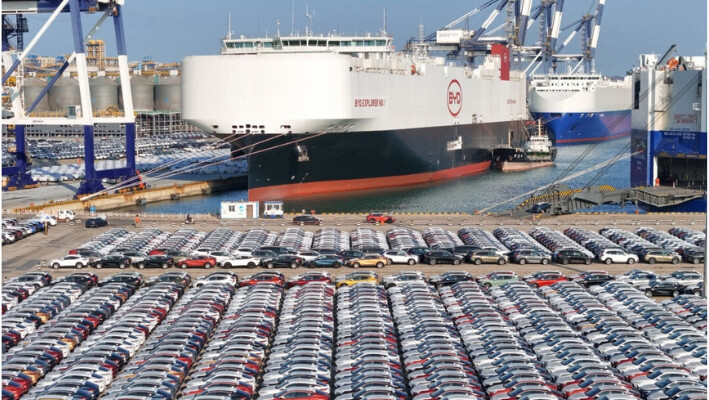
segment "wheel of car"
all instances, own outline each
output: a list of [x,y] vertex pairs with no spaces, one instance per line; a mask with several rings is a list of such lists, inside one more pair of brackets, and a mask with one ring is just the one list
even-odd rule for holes
[[591,259],[585,259],[584,263],[587,265],[590,265],[591,263]]
[[95,265],[97,269],[101,269],[102,268],[102,264],[100,263],[98,263]]
[[368,223],[372,223],[375,222],[374,218],[368,218],[367,221]]
[[693,261],[694,264],[699,264],[699,262],[700,262],[698,258],[694,258]]
[[[256,264],[254,262],[250,262],[247,264],[247,268],[248,268],[252,269],[256,267]],[[232,266],[231,265],[230,263],[228,268]]]
[[187,268],[187,264],[186,263],[182,263],[181,265],[180,263],[180,266],[182,269],[186,269]]
[[479,258],[477,258],[474,260],[474,264],[476,265],[480,265],[482,262],[483,261]]
[[393,219],[391,218],[387,218],[386,223],[392,223],[393,221]]
[[454,259],[453,261],[453,265],[458,265],[460,264],[460,260],[458,259]]
[[673,258],[672,260],[672,264],[677,264],[679,263],[679,259],[677,258]]
[[498,265],[502,265],[506,264],[506,260],[504,258],[500,258],[498,261]]
[[317,266],[315,262],[311,262],[307,265],[311,268],[316,268]]
[[562,260],[562,264],[567,265],[569,264],[569,260],[565,258],[563,259]]
[[145,264],[144,263],[140,263],[138,266],[139,269],[143,269],[145,268]]
[[527,262],[528,261],[524,258],[523,258],[519,260],[519,264],[522,265],[526,264]]
[[628,260],[628,264],[634,264],[635,260],[633,258],[629,258]]
[[673,292],[673,297],[678,297],[680,294],[681,293],[677,290],[676,290],[674,291]]
[[489,289],[490,287],[491,289],[491,284],[489,283],[484,283],[483,286]]
[[393,264],[393,263],[392,259],[388,258],[387,261],[387,265],[389,265]]
[[83,268],[83,264],[81,262],[77,262],[79,263],[76,263],[75,267],[78,269],[79,269]]
[[119,267],[120,269],[124,269],[129,266],[129,263],[123,263],[125,264],[120,264]]
[[607,258],[606,260],[605,258],[605,263],[609,265],[612,263],[612,259],[611,258]]
[[653,292],[650,290],[646,290],[645,293],[646,296],[651,297],[653,296]]
[[52,268],[57,269],[60,267],[59,263],[54,263],[53,265],[52,263]]
[[435,265],[436,263],[436,259],[433,259],[433,258],[429,260],[429,264],[431,265]]
[[697,296],[701,296],[702,293],[701,290],[697,290],[699,289],[695,290],[694,289],[693,294]]
[[413,265],[417,262],[413,259],[409,259],[407,263],[409,264],[407,265]]
[[163,269],[167,269],[169,266],[169,264],[167,263],[163,263],[162,266]]
[[[232,264],[228,262],[227,262],[222,265],[224,269],[225,268],[231,268],[232,266]],[[248,264],[252,264],[254,263],[250,263]],[[249,266],[250,268],[250,265]]]
[[341,263],[336,261],[335,261],[332,266],[334,267],[332,268],[339,268],[341,267]]
[[360,267],[360,264],[358,262],[354,262],[356,263],[353,263],[352,267],[356,269]]
[[211,263],[208,262],[204,264],[204,268],[207,269],[211,268],[212,267]]
[[268,269],[272,269],[274,266],[275,265],[271,262],[267,263],[266,265]]
[[541,260],[541,264],[546,265],[549,263],[549,259],[544,258]]
[[649,260],[648,258],[648,263],[651,264],[651,265],[656,263],[656,259],[654,258],[650,258]]
[[298,264],[297,266],[297,263],[293,262],[290,263],[290,268],[293,269],[297,268]]

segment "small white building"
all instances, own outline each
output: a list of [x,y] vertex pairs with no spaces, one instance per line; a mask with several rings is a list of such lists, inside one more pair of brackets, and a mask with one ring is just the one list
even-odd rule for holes
[[263,214],[264,218],[283,218],[284,213],[283,210],[283,201],[264,201],[264,209]]
[[221,204],[221,219],[255,219],[259,218],[259,202],[255,201],[251,202],[243,201],[223,201]]

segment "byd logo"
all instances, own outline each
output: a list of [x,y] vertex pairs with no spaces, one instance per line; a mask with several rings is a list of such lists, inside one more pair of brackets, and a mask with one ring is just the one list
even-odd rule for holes
[[455,117],[460,113],[462,106],[462,90],[460,85],[458,81],[454,79],[450,83],[448,87],[447,94],[447,106],[450,114]]

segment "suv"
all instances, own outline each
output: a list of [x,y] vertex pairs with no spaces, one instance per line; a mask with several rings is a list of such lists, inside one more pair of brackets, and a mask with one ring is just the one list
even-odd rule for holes
[[474,264],[479,265],[483,263],[497,263],[498,265],[502,265],[506,264],[507,260],[506,256],[500,255],[494,250],[484,249],[480,249],[469,252],[466,257],[469,262]]
[[578,250],[574,249],[563,249],[557,251],[553,253],[552,259],[557,262],[560,262],[565,265],[571,262],[576,262],[583,263],[587,265],[590,265],[592,261],[592,257]]
[[599,260],[607,264],[616,263],[625,263],[632,264],[640,260],[637,255],[625,252],[624,250],[617,248],[611,249],[606,249],[601,252],[599,256]]
[[549,254],[543,252],[535,249],[521,249],[513,253],[511,257],[511,261],[518,263],[522,265],[529,263],[540,263],[544,265],[551,263],[551,258]]
[[395,222],[395,218],[389,215],[388,215],[381,213],[370,213],[366,218],[366,222],[371,223],[391,223]]
[[293,223],[297,225],[321,225],[322,221],[320,218],[314,216],[308,215],[301,215],[293,218]]
[[650,264],[654,264],[657,262],[664,262],[668,263],[677,264],[680,262],[680,256],[675,253],[668,251],[664,249],[650,249],[642,253],[642,260]]

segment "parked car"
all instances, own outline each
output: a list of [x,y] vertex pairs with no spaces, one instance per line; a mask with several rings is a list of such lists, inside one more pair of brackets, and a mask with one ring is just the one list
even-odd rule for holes
[[109,255],[97,260],[94,264],[94,267],[98,269],[103,268],[125,268],[130,267],[131,263],[131,258],[124,256],[115,254],[113,255]]
[[479,280],[480,285],[488,288],[500,286],[506,283],[514,281],[519,281],[519,277],[515,274],[503,273],[497,273],[499,274],[492,273],[489,277]]
[[204,256],[196,255],[183,260],[178,262],[178,267],[183,269],[188,268],[203,268],[208,269],[215,265],[216,265],[216,258],[209,256]]
[[59,259],[57,259],[50,261],[49,265],[55,269],[62,267],[69,267],[82,268],[85,266],[90,266],[91,262],[90,258],[82,256],[78,254],[71,254]]
[[67,282],[78,283],[82,285],[88,289],[92,288],[98,284],[98,277],[96,274],[89,272],[82,272],[80,273],[73,273],[61,279],[56,282],[58,284],[63,282]]
[[649,297],[658,296],[669,296],[676,297],[684,293],[686,288],[685,285],[676,282],[656,280],[649,283],[651,285],[641,286],[638,289],[643,292]]
[[544,252],[534,249],[522,249],[512,253],[511,261],[518,263],[522,265],[529,263],[539,263],[545,265],[551,263],[551,256]]
[[101,227],[106,226],[108,225],[108,221],[104,218],[91,218],[86,220],[85,225],[86,228],[97,228]]
[[350,259],[349,264],[352,268],[369,267],[383,268],[388,262],[387,258],[376,254],[367,254],[359,258]]
[[637,255],[629,253],[624,250],[617,248],[612,248],[610,249],[606,249],[602,251],[599,256],[599,260],[607,264],[616,263],[625,263],[632,264],[639,261],[639,257]]
[[325,267],[340,268],[343,264],[344,261],[343,258],[337,255],[322,255],[317,258],[303,265],[313,268],[320,267]]
[[58,210],[57,213],[57,220],[60,221],[74,221],[74,220],[76,216],[75,212],[71,210]]
[[299,267],[303,263],[303,259],[295,255],[288,254],[284,254],[263,263],[269,269],[276,267],[289,267],[292,269]]
[[582,263],[588,265],[592,264],[593,258],[587,254],[579,250],[573,249],[563,249],[555,251],[552,255],[552,260],[563,264],[576,263]]
[[344,286],[352,286],[362,282],[375,283],[375,284],[379,282],[379,277],[376,273],[372,272],[362,271],[356,271],[358,272],[353,272],[344,276],[338,277],[335,284],[337,288]]
[[321,282],[332,283],[332,280],[330,274],[326,272],[313,271],[300,275],[291,277],[287,282],[287,288],[290,288],[294,286],[301,286],[307,284],[311,282]]
[[448,271],[441,274],[432,276],[429,278],[429,282],[437,288],[444,286],[449,286],[459,282],[464,282],[473,281],[474,277],[469,273],[465,271]]
[[604,271],[586,271],[572,278],[573,281],[575,281],[584,286],[588,287],[596,285],[600,285],[608,281],[615,280],[613,276]]
[[687,262],[697,264],[704,263],[705,259],[705,254],[704,250],[700,249],[688,249],[683,252],[682,256]]
[[374,222],[383,223],[391,223],[395,222],[395,218],[389,215],[387,215],[383,213],[370,213],[366,218],[366,222],[371,223],[376,223]]
[[240,283],[241,287],[254,285],[261,283],[273,283],[281,285],[284,285],[285,281],[285,277],[281,272],[273,271],[264,271],[252,275],[243,277]]
[[99,282],[99,286],[101,286],[112,283],[116,282],[121,283],[127,283],[132,285],[136,288],[138,288],[144,283],[144,279],[141,273],[135,272],[122,272],[115,275],[108,276]]
[[536,273],[530,277],[525,278],[525,281],[531,285],[538,287],[549,286],[554,284],[558,282],[568,281],[567,277],[558,272],[546,271],[548,272],[542,272]]
[[192,286],[197,287],[201,287],[208,284],[218,283],[219,284],[228,284],[234,286],[238,286],[238,279],[237,275],[231,272],[223,271],[218,271],[197,279],[193,282]]
[[678,264],[682,258],[677,254],[664,249],[650,249],[641,253],[642,261],[646,262],[650,264],[655,264],[656,262]]
[[399,285],[409,283],[413,281],[421,281],[426,282],[426,278],[424,274],[420,272],[416,271],[401,271],[401,272],[382,278],[382,282],[387,289]]
[[147,257],[137,265],[139,269],[150,268],[161,268],[165,269],[173,267],[176,261],[171,257],[165,255],[161,255],[151,255]]
[[43,272],[31,272],[21,276],[10,279],[7,283],[14,282],[19,282],[32,285],[37,288],[48,286],[52,281],[52,277],[50,274]]
[[419,258],[416,256],[410,255],[402,250],[390,250],[384,252],[383,256],[388,259],[388,264],[404,264],[413,265],[417,263]]
[[257,257],[251,256],[233,256],[223,260],[222,262],[218,262],[218,265],[222,268],[244,267],[251,268],[255,268],[260,265],[261,265],[262,259]]
[[295,216],[293,219],[293,223],[297,225],[319,225],[323,222],[320,218],[310,215],[301,215],[299,216]]
[[506,264],[508,260],[506,256],[498,254],[496,251],[489,249],[478,249],[470,252],[465,256],[467,261],[474,264],[479,265],[483,263],[495,263],[501,265]]
[[428,263],[429,265],[433,265],[443,263],[449,264],[458,265],[463,261],[463,257],[455,255],[449,251],[443,250],[433,250],[423,254],[420,258],[420,263]]

